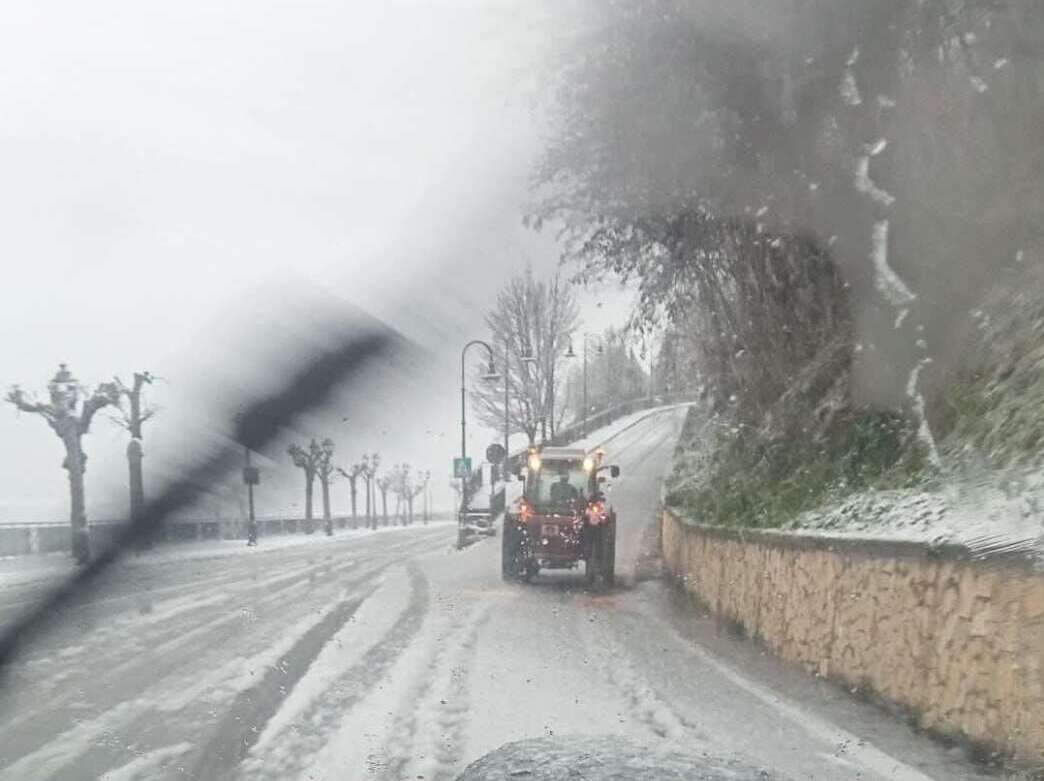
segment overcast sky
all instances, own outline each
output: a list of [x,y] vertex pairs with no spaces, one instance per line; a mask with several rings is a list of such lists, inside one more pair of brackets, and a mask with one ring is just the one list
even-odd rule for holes
[[[0,249],[4,272],[0,296],[0,385],[41,390],[62,360],[88,385],[145,368],[168,379],[151,390],[164,411],[146,431],[147,473],[184,458],[214,415],[215,367],[233,367],[240,385],[273,370],[260,351],[232,360],[255,324],[291,318],[307,332],[309,300],[344,301],[385,320],[419,343],[430,359],[417,383],[388,401],[386,418],[344,422],[343,431],[303,430],[301,436],[330,434],[349,454],[380,449],[388,461],[406,460],[443,475],[457,446],[459,345],[483,333],[481,312],[509,274],[531,263],[539,272],[554,269],[558,250],[551,239],[520,228],[528,170],[545,131],[537,108],[549,51],[575,28],[576,12],[557,2],[270,2],[38,0],[6,6],[0,14]],[[60,519],[68,512],[61,446],[42,421],[3,405],[0,419],[0,521]],[[125,508],[124,434],[100,417],[88,439],[88,512],[93,517],[113,516]],[[626,317],[626,294],[605,289],[584,296],[587,327],[599,328]],[[282,495],[267,497],[269,510],[290,501]],[[329,409],[315,429],[342,417]],[[476,431],[476,446],[490,437]]]

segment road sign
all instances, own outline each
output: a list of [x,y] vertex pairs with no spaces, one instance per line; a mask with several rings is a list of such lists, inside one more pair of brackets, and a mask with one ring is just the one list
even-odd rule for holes
[[494,443],[487,447],[485,453],[487,462],[491,464],[499,464],[507,454],[502,444]]
[[453,472],[454,478],[465,478],[470,476],[472,468],[472,459],[469,457],[465,458],[453,458]]
[[243,480],[246,485],[259,485],[259,469],[256,467],[248,467],[243,468]]

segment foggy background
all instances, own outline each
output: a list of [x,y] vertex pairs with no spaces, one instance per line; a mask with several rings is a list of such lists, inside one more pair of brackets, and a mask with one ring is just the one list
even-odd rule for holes
[[[144,429],[146,490],[221,432],[227,390],[262,386],[285,363],[271,342],[280,333],[291,347],[335,320],[338,301],[347,319],[369,312],[414,341],[423,357],[410,384],[374,377],[375,414],[360,417],[341,407],[310,416],[292,437],[333,437],[342,467],[375,450],[387,466],[402,460],[431,471],[434,505],[447,508],[450,460],[459,448],[459,349],[467,339],[487,336],[480,317],[506,276],[530,263],[539,274],[553,270],[559,253],[552,238],[520,227],[528,174],[544,129],[533,95],[550,51],[573,17],[570,6],[557,3],[414,2],[336,3],[77,2],[55,0],[6,7],[0,30],[0,208],[4,283],[0,289],[0,388],[17,384],[41,396],[61,361],[87,386],[145,369],[164,379],[147,388],[148,399],[162,410]],[[0,521],[65,520],[68,500],[61,444],[41,418],[0,407]],[[85,440],[88,517],[119,518],[126,514],[126,434],[101,413]],[[276,468],[264,461],[258,512],[301,512],[300,475],[280,449]],[[581,296],[585,328],[596,330],[625,319],[631,295],[613,287]],[[471,427],[470,451],[478,455],[497,434]],[[348,512],[346,482],[332,487],[334,513]]]

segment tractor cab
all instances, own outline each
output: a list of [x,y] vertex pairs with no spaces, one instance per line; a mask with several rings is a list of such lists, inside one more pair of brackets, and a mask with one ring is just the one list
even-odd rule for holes
[[604,465],[604,453],[574,448],[546,447],[529,451],[521,476],[524,482],[523,495],[507,510],[502,537],[502,573],[505,579],[529,580],[542,569],[573,569],[583,560],[588,581],[593,585],[611,586],[614,578],[615,562],[615,512],[607,505],[603,487],[607,472],[614,477],[620,473],[618,467]]

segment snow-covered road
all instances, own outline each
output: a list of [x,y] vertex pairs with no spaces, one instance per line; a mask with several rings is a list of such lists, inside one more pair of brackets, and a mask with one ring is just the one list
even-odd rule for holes
[[[499,538],[485,540],[460,553],[452,549],[456,529],[446,524],[224,556],[131,560],[115,568],[107,590],[61,616],[45,645],[31,650],[15,667],[0,693],[0,777],[7,779],[452,779],[471,761],[503,744],[529,737],[624,734],[644,742],[678,741],[690,750],[742,754],[748,761],[802,779],[978,779],[977,771],[878,710],[763,656],[751,644],[719,634],[711,620],[694,619],[663,582],[633,578],[685,410],[674,409],[647,417],[612,437],[605,449],[624,472],[611,492],[621,522],[617,571],[632,575],[612,594],[588,594],[575,574],[542,574],[532,585],[504,584],[499,577]],[[0,622],[31,600],[41,584],[12,580],[0,589]]]

